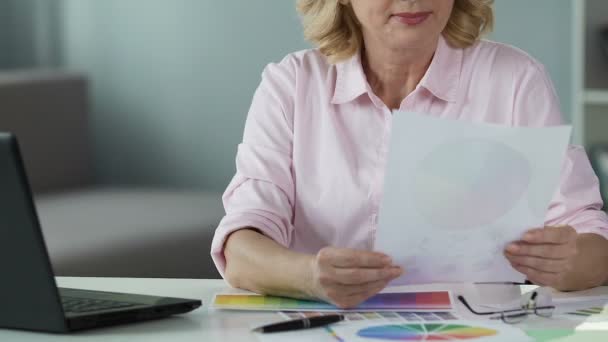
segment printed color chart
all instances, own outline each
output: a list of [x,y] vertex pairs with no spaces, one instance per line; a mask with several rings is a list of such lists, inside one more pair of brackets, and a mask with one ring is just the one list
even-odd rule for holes
[[452,306],[451,295],[449,291],[437,291],[435,292],[381,293],[369,299],[356,308],[351,310],[342,310],[332,305],[322,302],[301,300],[288,298],[269,296],[263,296],[252,294],[217,294],[214,300],[213,307],[217,309],[242,310],[271,311],[396,311],[400,310],[415,311],[448,311],[452,310]]
[[390,322],[384,322],[372,321],[341,323],[335,324],[329,327],[338,338],[343,341],[354,342],[413,341],[451,341],[456,342],[460,341],[509,342],[524,342],[533,341],[522,329],[500,322],[460,320],[453,320],[440,322]]
[[[393,322],[433,322],[455,320],[459,319],[453,313],[447,312],[402,312],[382,311],[378,312],[370,311],[364,312],[348,312],[344,314],[346,322],[368,321],[381,320]],[[279,313],[282,318],[290,320],[315,317],[334,314],[329,312],[316,312],[312,311],[308,312],[286,312],[284,311]]]

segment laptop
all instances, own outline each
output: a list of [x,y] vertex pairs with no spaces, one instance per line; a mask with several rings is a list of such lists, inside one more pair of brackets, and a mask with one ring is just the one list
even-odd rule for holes
[[23,163],[16,138],[13,134],[0,132],[0,275],[0,328],[7,328],[61,333],[99,327],[161,318],[176,314],[189,312],[201,306],[202,301],[186,299],[62,288],[57,287]]

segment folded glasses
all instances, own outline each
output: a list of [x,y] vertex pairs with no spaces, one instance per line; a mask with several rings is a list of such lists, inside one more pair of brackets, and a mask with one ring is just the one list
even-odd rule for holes
[[536,290],[522,296],[521,304],[520,308],[506,310],[494,311],[480,312],[472,308],[463,296],[457,296],[458,300],[465,305],[469,311],[476,315],[495,316],[491,319],[501,319],[503,322],[511,324],[518,323],[526,319],[530,313],[538,316],[548,318],[552,316],[555,309],[555,307],[552,303],[550,293]]

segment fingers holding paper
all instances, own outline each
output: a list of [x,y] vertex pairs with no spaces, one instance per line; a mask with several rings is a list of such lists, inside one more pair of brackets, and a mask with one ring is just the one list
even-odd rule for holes
[[328,247],[321,250],[315,257],[312,264],[312,283],[313,292],[316,297],[327,301],[341,308],[351,308],[356,306],[383,289],[392,280],[402,275],[403,271],[400,267],[393,265],[390,257],[380,253]]
[[509,244],[505,250],[505,256],[516,270],[526,275],[531,282],[539,285],[557,287],[563,282],[566,275],[571,271],[574,260],[578,253],[577,248],[577,233],[571,226],[561,226],[559,227],[547,227],[531,230],[524,234],[522,240]]

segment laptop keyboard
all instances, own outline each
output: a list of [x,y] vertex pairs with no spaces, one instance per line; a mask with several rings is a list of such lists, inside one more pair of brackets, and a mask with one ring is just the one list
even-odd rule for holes
[[117,309],[121,309],[139,305],[141,305],[136,303],[123,302],[85,298],[68,297],[62,296],[62,303],[65,313],[81,313],[97,311]]

